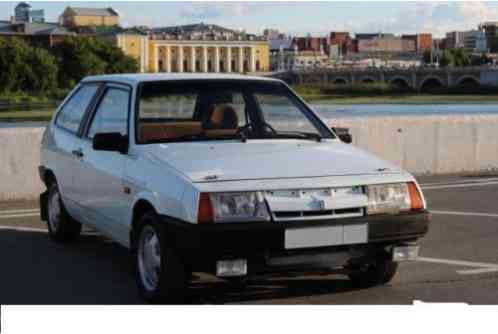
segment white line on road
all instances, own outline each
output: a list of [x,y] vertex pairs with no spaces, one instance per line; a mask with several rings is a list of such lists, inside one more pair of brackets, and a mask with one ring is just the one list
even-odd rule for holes
[[431,215],[432,214],[441,215],[448,215],[467,216],[486,217],[494,218],[498,218],[498,214],[490,213],[485,213],[467,212],[447,211],[434,210],[430,210]]
[[32,209],[26,209],[8,210],[0,210],[0,215],[9,214],[13,214],[28,213],[39,212],[39,210],[38,208],[34,208]]
[[0,219],[7,219],[16,218],[33,217],[38,216],[41,214],[38,212],[32,212],[32,213],[14,214],[5,214],[5,215],[0,213]]
[[36,232],[47,233],[47,229],[38,228],[26,227],[10,226],[4,225],[0,225],[0,230],[11,230],[23,232]]
[[481,274],[485,273],[489,273],[498,272],[498,267],[494,268],[485,268],[479,269],[465,270],[461,270],[457,271],[458,274],[465,275]]
[[424,190],[443,189],[456,188],[479,187],[491,185],[498,185],[498,181],[491,181],[489,182],[483,182],[467,183],[447,184],[441,184],[431,185],[429,184],[421,185],[421,188]]
[[442,264],[446,264],[451,265],[478,268],[480,269],[463,270],[459,270],[455,271],[459,274],[464,275],[480,274],[485,273],[498,272],[498,264],[485,263],[479,262],[464,261],[456,260],[443,259],[422,257],[418,257],[415,261],[422,262]]

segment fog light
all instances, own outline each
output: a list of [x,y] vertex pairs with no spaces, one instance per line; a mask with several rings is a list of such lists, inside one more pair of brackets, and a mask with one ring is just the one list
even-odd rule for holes
[[237,259],[235,260],[227,260],[217,261],[216,266],[216,275],[219,277],[230,277],[243,276],[247,274],[247,259]]
[[410,245],[408,246],[402,246],[394,247],[392,253],[392,260],[396,262],[401,261],[405,261],[414,260],[418,257],[419,247],[419,246]]

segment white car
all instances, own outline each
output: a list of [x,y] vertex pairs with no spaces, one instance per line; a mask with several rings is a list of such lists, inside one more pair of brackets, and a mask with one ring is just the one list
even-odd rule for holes
[[77,239],[83,225],[91,226],[118,243],[130,249],[135,258],[138,287],[144,298],[152,302],[178,301],[183,296],[192,272],[206,272],[228,279],[279,272],[299,271],[305,273],[342,268],[356,286],[370,286],[387,283],[395,274],[398,261],[413,259],[418,253],[417,239],[425,235],[428,229],[429,216],[423,195],[413,176],[393,165],[350,145],[351,137],[347,131],[336,132],[328,127],[307,104],[280,80],[237,75],[191,74],[129,74],[86,77],[64,100],[45,131],[41,146],[40,176],[48,190],[40,196],[42,220],[47,221],[50,238],[58,243]]

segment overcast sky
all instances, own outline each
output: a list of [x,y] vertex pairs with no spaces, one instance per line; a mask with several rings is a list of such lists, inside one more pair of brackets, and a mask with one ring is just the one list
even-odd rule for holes
[[[431,32],[437,36],[443,36],[445,32],[453,30],[466,30],[476,28],[480,21],[498,21],[498,3],[477,1],[461,2],[415,2],[411,1],[381,2],[372,1],[364,2],[349,1],[335,2],[145,2],[138,1],[128,2],[111,1],[93,2],[88,1],[70,2],[64,1],[60,2],[30,1],[34,9],[45,9],[47,20],[55,22],[66,6],[83,7],[112,7],[120,13],[122,26],[140,25],[165,26],[203,22],[217,24],[234,29],[245,29],[250,32],[261,33],[264,28],[275,28],[294,35],[326,35],[329,31],[372,32],[413,33],[420,32]],[[6,20],[10,17],[17,2],[0,2],[0,20]]]

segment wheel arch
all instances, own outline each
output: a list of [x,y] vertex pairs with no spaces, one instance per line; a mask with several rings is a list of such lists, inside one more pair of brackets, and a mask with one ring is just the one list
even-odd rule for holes
[[140,219],[145,213],[150,212],[158,212],[149,199],[141,198],[134,203],[132,211],[132,215],[130,233],[130,246],[133,250],[136,245],[136,233],[138,229]]

